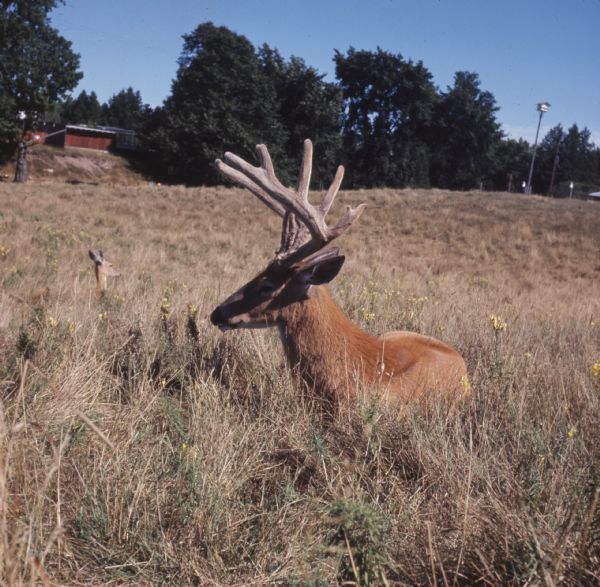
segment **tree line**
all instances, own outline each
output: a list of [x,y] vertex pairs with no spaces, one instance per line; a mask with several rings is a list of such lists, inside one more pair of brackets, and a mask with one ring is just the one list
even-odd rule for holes
[[[293,182],[296,175],[303,138],[312,138],[316,150],[313,176],[316,187],[326,186],[340,161],[347,167],[345,187],[428,187],[520,191],[531,161],[531,144],[505,136],[496,117],[499,108],[492,93],[483,89],[477,72],[457,71],[451,86],[440,90],[423,61],[415,61],[379,48],[373,52],[352,48],[333,54],[336,82],[325,81],[325,76],[296,56],[285,59],[277,49],[265,44],[256,48],[246,37],[207,21],[185,36],[170,94],[159,108],[150,108],[134,88],[123,89],[102,105],[94,92],[69,95],[80,79],[79,58],[49,22],[48,14],[61,0],[20,0],[4,3],[0,17],[0,136],[5,156],[14,148],[18,110],[26,113],[25,125],[32,129],[48,123],[116,126],[136,130],[154,171],[162,180],[192,185],[220,183],[213,160],[229,150],[252,160],[256,143],[267,143],[283,182]],[[543,137],[538,148],[533,185],[534,192],[566,195],[568,184],[574,180],[583,191],[600,187],[600,150],[591,142],[590,131],[574,124],[567,129],[558,124]]]

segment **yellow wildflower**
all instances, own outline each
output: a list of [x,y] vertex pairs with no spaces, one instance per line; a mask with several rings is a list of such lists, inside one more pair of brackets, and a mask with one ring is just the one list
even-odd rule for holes
[[591,367],[591,372],[593,377],[599,380],[600,380],[600,357],[598,357],[598,358],[595,362]]
[[463,375],[461,378],[461,385],[463,389],[463,393],[465,394],[469,394],[471,392],[472,388],[467,375]]
[[492,314],[489,317],[492,324],[493,329],[495,332],[499,332],[505,330],[507,327],[507,323],[504,321],[498,316]]

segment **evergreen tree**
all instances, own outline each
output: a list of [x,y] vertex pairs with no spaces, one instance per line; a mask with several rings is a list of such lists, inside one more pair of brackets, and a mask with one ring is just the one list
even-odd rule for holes
[[135,91],[130,87],[112,96],[107,103],[102,106],[102,123],[109,126],[124,128],[130,130],[138,130],[144,126],[146,119],[150,113],[150,107],[143,103],[141,95],[139,91]]
[[67,98],[62,108],[61,116],[62,120],[65,124],[82,124],[94,126],[100,123],[102,119],[102,108],[98,100],[97,95],[93,91],[89,94],[83,89],[75,99]]
[[264,71],[255,49],[245,37],[236,34],[224,27],[217,27],[211,23],[202,23],[190,34],[184,36],[184,46],[176,78],[172,85],[172,93],[159,111],[153,113],[144,133],[144,143],[157,154],[159,160],[175,179],[191,184],[214,183],[222,180],[214,167],[214,160],[226,151],[236,152],[248,160],[253,160],[255,144],[267,143],[277,167],[287,138],[278,117],[278,110],[275,88]]
[[309,138],[313,141],[315,153],[313,164],[312,184],[321,188],[325,188],[332,179],[340,160],[341,134],[341,92],[338,86],[324,81],[324,75],[309,67],[299,57],[292,57],[286,62],[276,49],[272,49],[266,44],[258,51],[263,70],[275,88],[278,118],[284,130],[285,142],[284,147],[286,168],[278,167],[278,173],[281,180],[288,183],[296,179],[298,168],[298,163],[304,139]]
[[493,167],[493,158],[494,152],[501,138],[500,126],[496,119],[495,114],[498,109],[494,96],[489,92],[480,90],[480,82],[477,73],[460,71],[455,74],[454,85],[441,95],[441,99],[436,109],[435,126],[431,135],[431,144],[434,149],[432,158],[431,177],[433,186],[455,189],[466,189],[477,188],[489,178],[489,174]]
[[522,192],[522,183],[527,180],[531,154],[529,143],[522,139],[515,140],[515,139],[504,138],[496,142],[490,156],[492,163],[487,175],[487,189],[491,189],[499,191]]
[[552,181],[552,175],[554,170],[554,187],[562,181],[561,174],[561,160],[564,154],[564,145],[563,141],[565,137],[564,129],[560,123],[552,128],[541,141],[537,150],[534,170],[534,174],[532,180],[532,191],[535,193],[542,193],[550,195],[550,189]]
[[535,190],[539,193],[548,193],[552,179],[552,171],[555,171],[552,194],[558,196],[566,196],[570,194],[569,185],[573,181],[576,185],[575,193],[584,193],[600,188],[600,170],[598,166],[598,150],[591,141],[591,134],[588,128],[580,129],[575,123],[565,132],[560,124],[550,130],[542,140],[538,149],[534,173],[533,183]]
[[420,61],[416,63],[378,48],[376,52],[358,51],[351,47],[345,55],[337,51],[335,55],[336,73],[343,91],[343,138],[344,158],[350,169],[350,183],[355,186],[379,186],[402,187],[408,185],[427,185],[429,181],[429,153],[426,140],[437,98],[431,74]]
[[594,149],[594,145],[591,141],[591,132],[585,126],[581,131],[575,123],[567,131],[563,140],[563,151],[561,154],[561,173],[559,177],[564,181],[571,181],[583,183],[595,183],[597,180],[597,172],[593,155]]

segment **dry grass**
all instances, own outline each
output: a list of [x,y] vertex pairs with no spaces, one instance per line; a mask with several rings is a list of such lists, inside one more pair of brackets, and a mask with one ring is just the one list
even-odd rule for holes
[[[278,226],[248,194],[226,189],[36,185],[0,185],[0,583],[4,585],[250,585],[347,585],[592,584],[600,583],[600,376],[591,371],[600,354],[600,205],[495,194],[398,191],[342,192],[339,205],[368,200],[372,205],[341,244],[349,261],[332,289],[351,317],[373,332],[407,328],[437,336],[457,347],[467,360],[475,393],[464,406],[413,409],[401,418],[367,402],[341,410],[332,422],[325,422],[289,377],[276,335],[272,332],[218,333],[205,318],[215,303],[259,269],[277,245]],[[102,302],[96,300],[88,248],[100,248],[122,273]],[[494,330],[490,315],[500,316],[508,328]],[[35,292],[46,286],[50,293],[36,300]]]
[[[37,143],[28,150],[28,169],[30,179],[34,181],[55,181],[76,183],[102,184],[111,183],[133,185],[138,185],[144,181],[141,175],[132,167],[132,163],[125,158],[112,153],[90,149],[70,147],[66,148],[54,147]],[[13,180],[15,172],[15,160],[10,160],[0,166],[0,178],[4,177],[8,182]]]

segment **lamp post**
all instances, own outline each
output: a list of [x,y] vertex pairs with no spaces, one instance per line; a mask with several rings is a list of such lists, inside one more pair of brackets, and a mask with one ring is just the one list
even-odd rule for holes
[[536,134],[530,167],[529,172],[528,179],[525,190],[525,194],[530,195],[532,190],[531,183],[532,178],[537,147],[538,137],[543,113],[548,111],[551,105],[547,102],[537,103],[537,110],[540,112],[537,128]]
[[17,157],[14,181],[20,183],[26,182],[28,180],[27,159],[27,143],[25,136],[26,120],[27,116],[25,112],[19,110],[17,117],[21,123],[20,135],[17,148]]

